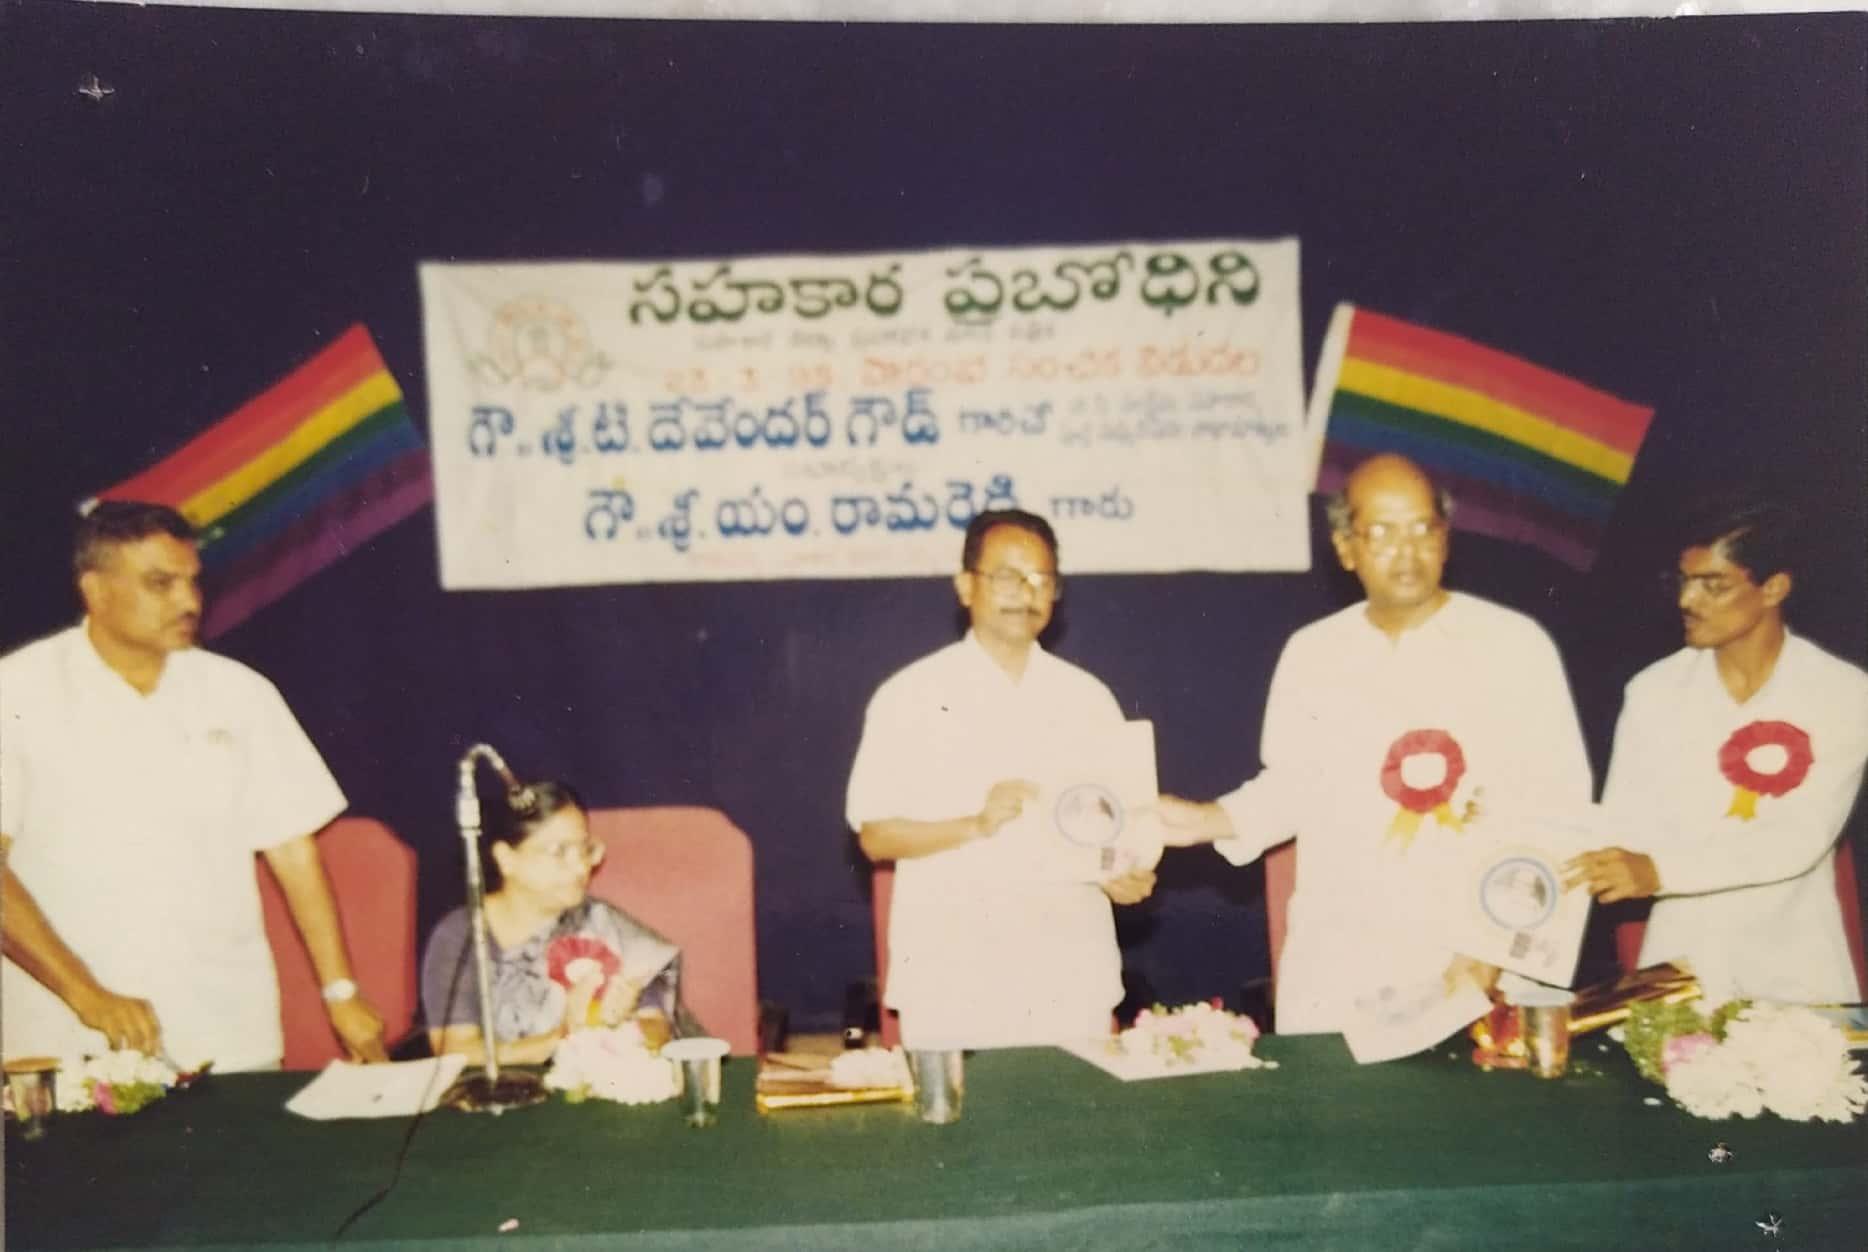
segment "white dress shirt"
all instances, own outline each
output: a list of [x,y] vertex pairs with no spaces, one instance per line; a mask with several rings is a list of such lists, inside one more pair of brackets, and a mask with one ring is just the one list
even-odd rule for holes
[[[1220,801],[1238,835],[1214,846],[1231,861],[1242,865],[1289,838],[1297,838],[1297,875],[1277,977],[1277,1024],[1281,1034],[1343,1031],[1357,996],[1382,986],[1416,985],[1442,972],[1454,954],[1439,936],[1454,865],[1469,839],[1509,836],[1512,813],[1540,816],[1586,812],[1592,795],[1588,761],[1560,659],[1546,633],[1529,618],[1473,596],[1453,593],[1427,621],[1393,639],[1369,621],[1362,602],[1296,631],[1281,656],[1269,691],[1261,740],[1262,772]],[[1382,786],[1382,769],[1399,737],[1410,731],[1444,731],[1458,746],[1465,768],[1443,811],[1407,815]],[[1400,774],[1409,788],[1429,791],[1449,777],[1445,756],[1407,753]],[[1467,802],[1477,799],[1483,817],[1463,823]]]
[[[1108,1033],[1110,1012],[1121,998],[1120,964],[1109,900],[1094,883],[1048,881],[1030,871],[1030,812],[988,837],[937,853],[897,861],[890,921],[886,1003],[901,1012],[904,1042],[917,1047],[985,1047],[1056,1043]],[[849,784],[846,815],[852,830],[879,819],[946,820],[978,814],[993,783],[1010,779],[1043,781],[1068,775],[1077,743],[1123,725],[1121,707],[1096,678],[1033,645],[1021,680],[1009,677],[970,635],[913,663],[886,680],[871,699]]]
[[[263,928],[253,853],[321,828],[346,806],[342,792],[271,682],[238,662],[193,648],[168,656],[157,688],[145,696],[105,664],[80,624],[0,658],[0,830],[13,840],[9,864],[56,930],[107,990],[152,1001],[169,1056],[186,1067],[211,1059],[220,1070],[275,1066],[283,1052],[276,975]],[[104,1051],[108,1043],[31,976],[7,960],[3,970],[5,1054],[73,1056]]]
[[[1708,1003],[1738,996],[1807,1003],[1856,1001],[1860,997],[1835,888],[1833,849],[1861,786],[1868,746],[1868,674],[1794,635],[1788,635],[1769,679],[1744,703],[1735,702],[1720,679],[1712,650],[1684,648],[1642,671],[1627,686],[1602,805],[1620,843],[1650,853],[1661,881],[1640,952],[1642,965],[1683,957],[1699,977]],[[1812,760],[1806,777],[1782,797],[1756,793],[1750,819],[1732,813],[1735,787],[1719,767],[1720,750],[1733,733],[1755,722],[1786,722],[1807,734]],[[1768,775],[1783,767],[1785,753],[1754,749],[1752,761]]]

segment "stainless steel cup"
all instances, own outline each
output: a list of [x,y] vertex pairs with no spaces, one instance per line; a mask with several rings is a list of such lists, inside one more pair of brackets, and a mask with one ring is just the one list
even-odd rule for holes
[[1520,1037],[1527,1053],[1530,1072],[1541,1078],[1557,1078],[1566,1073],[1570,1047],[1570,1011],[1574,997],[1572,993],[1555,989],[1535,989],[1522,992],[1513,997],[1518,1007]]
[[957,1050],[917,1050],[910,1053],[910,1065],[915,1087],[915,1107],[920,1120],[932,1124],[947,1124],[959,1121],[962,1112],[964,1088],[963,1051]]
[[56,1107],[56,1080],[57,1066],[55,1060],[35,1059],[8,1061],[5,1067],[5,1080],[10,1103],[23,1140],[36,1140],[45,1136],[47,1120]]
[[686,1125],[697,1128],[711,1126],[717,1121],[720,1101],[722,1059],[730,1048],[726,1041],[704,1037],[695,1037],[670,1041],[661,1048],[661,1055],[678,1066],[682,1082],[681,1099]]

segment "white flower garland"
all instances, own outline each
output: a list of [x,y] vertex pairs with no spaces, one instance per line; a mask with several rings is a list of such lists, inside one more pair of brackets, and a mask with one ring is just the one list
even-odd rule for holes
[[572,1100],[596,1098],[632,1105],[655,1103],[675,1098],[681,1083],[675,1065],[648,1050],[641,1033],[632,1022],[614,1028],[576,1030],[559,1042],[544,1081],[545,1087],[563,1092]]
[[1139,1011],[1132,1026],[1117,1035],[1117,1045],[1128,1054],[1152,1056],[1163,1068],[1196,1065],[1241,1068],[1275,1068],[1277,1064],[1255,1057],[1254,1045],[1259,1033],[1251,1019],[1227,1012],[1206,1001],[1167,1010],[1158,1007]]
[[66,1058],[60,1061],[56,1078],[56,1105],[59,1112],[88,1112],[98,1107],[97,1083],[128,1093],[133,1087],[154,1088],[154,1092],[142,1091],[137,1108],[162,1095],[176,1083],[177,1072],[165,1062],[133,1050],[109,1051],[100,1055]]
[[1733,1116],[1752,1118],[1767,1110],[1788,1120],[1854,1121],[1868,1106],[1868,1078],[1862,1077],[1841,1028],[1802,1007],[1758,1003],[1743,1010],[1727,1025],[1724,1041],[1670,1065],[1666,1072],[1667,1093],[1680,1107],[1695,1116],[1717,1120]]

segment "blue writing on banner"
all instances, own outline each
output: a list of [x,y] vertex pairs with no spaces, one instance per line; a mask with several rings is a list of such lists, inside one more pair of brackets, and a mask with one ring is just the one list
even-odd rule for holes
[[961,410],[957,420],[962,433],[995,433],[1002,436],[1022,435],[1039,437],[1045,433],[1053,405],[1049,400],[1043,400],[1024,406],[1018,413],[1008,407],[995,410]]
[[585,534],[590,540],[605,541],[615,539],[625,523],[633,520],[635,508],[632,493],[621,489],[593,489],[588,492],[589,503],[584,519]]
[[692,536],[691,512],[700,492],[695,489],[689,489],[675,495],[672,510],[657,523],[656,534],[668,542],[676,552],[683,553],[689,549]]
[[831,525],[838,534],[847,536],[868,529],[879,528],[895,532],[934,529],[943,517],[954,529],[964,529],[979,511],[1018,507],[1013,480],[1008,474],[993,475],[981,490],[968,480],[945,480],[946,500],[933,491],[918,490],[911,480],[904,480],[898,490],[881,495],[842,494],[831,497]]
[[476,456],[491,456],[495,454],[499,437],[512,435],[515,428],[515,419],[510,409],[494,405],[474,405],[467,439],[470,454]]
[[940,434],[938,418],[929,407],[929,388],[910,388],[906,393],[903,406],[899,410],[892,396],[873,394],[852,396],[851,409],[844,426],[848,446],[874,447],[882,430],[892,428],[898,429],[904,442],[910,444],[933,444],[939,441]]
[[767,535],[782,527],[785,533],[795,537],[804,534],[810,527],[810,509],[804,500],[793,496],[776,505],[764,495],[762,486],[755,485],[747,497],[740,499],[723,499],[716,507],[716,530],[724,538]]
[[1050,497],[1051,515],[1059,520],[1100,520],[1127,521],[1135,515],[1135,504],[1118,485],[1110,488],[1099,496],[1086,496],[1068,495]]

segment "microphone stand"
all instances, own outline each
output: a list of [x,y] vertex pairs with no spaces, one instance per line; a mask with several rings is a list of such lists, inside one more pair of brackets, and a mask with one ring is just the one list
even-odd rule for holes
[[529,789],[521,787],[501,757],[489,744],[474,744],[460,759],[457,766],[456,820],[464,844],[467,898],[476,967],[484,1061],[482,1069],[462,1074],[441,1098],[444,1104],[467,1111],[499,1113],[543,1101],[548,1097],[539,1074],[524,1070],[501,1070],[497,1057],[483,874],[478,848],[481,832],[481,809],[475,783],[475,761],[485,760],[505,783],[509,803],[523,803]]

